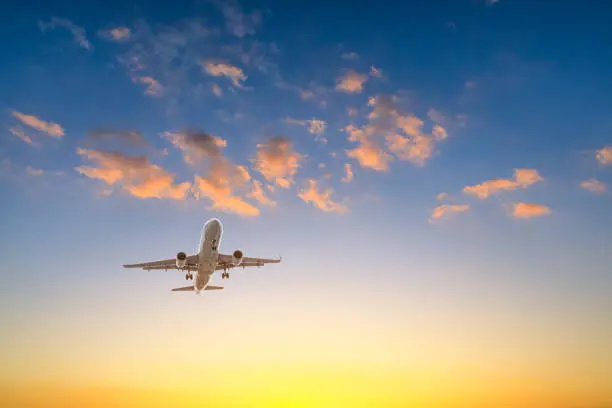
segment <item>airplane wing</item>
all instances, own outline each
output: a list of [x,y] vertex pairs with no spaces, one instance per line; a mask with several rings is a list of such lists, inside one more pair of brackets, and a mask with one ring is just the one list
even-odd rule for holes
[[[175,257],[170,259],[143,263],[131,264],[123,265],[124,268],[139,268],[145,270],[157,270],[178,269],[176,266],[176,261]],[[192,255],[187,257],[185,267],[182,269],[187,270],[197,270],[198,262],[198,255]]]
[[[237,266],[242,267],[262,266],[269,263],[277,263],[281,262],[281,258],[277,259],[255,258],[247,257],[243,257],[240,265]],[[235,267],[232,262],[232,255],[219,254],[217,267],[216,270],[227,269]]]

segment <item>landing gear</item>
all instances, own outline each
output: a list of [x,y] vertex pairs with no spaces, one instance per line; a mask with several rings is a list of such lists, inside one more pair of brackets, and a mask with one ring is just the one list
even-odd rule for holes
[[185,275],[185,279],[188,280],[190,279],[193,280],[193,275],[189,273]]
[[229,272],[223,272],[222,275],[222,279],[229,279],[230,277],[230,276]]

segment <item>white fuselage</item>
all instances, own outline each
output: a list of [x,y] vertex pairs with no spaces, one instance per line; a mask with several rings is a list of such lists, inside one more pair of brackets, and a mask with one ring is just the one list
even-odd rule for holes
[[200,241],[198,259],[199,265],[198,270],[195,274],[194,279],[194,289],[196,293],[204,291],[216,269],[218,258],[218,250],[223,230],[221,222],[217,219],[213,218],[205,223],[202,232]]

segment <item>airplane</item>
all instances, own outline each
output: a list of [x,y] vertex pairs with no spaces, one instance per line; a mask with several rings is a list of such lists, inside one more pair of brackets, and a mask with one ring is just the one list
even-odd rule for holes
[[172,289],[172,291],[195,291],[196,295],[208,290],[220,290],[224,287],[209,285],[210,279],[217,270],[223,270],[222,279],[230,279],[229,270],[240,266],[244,267],[261,266],[270,263],[279,263],[282,259],[269,259],[244,257],[242,251],[236,250],[230,255],[220,254],[218,250],[223,230],[222,222],[216,218],[212,218],[205,223],[202,229],[198,253],[193,255],[187,256],[185,252],[178,252],[175,258],[151,262],[123,265],[124,268],[140,268],[144,270],[162,270],[175,269],[182,272],[186,272],[185,279],[194,281],[192,285]]

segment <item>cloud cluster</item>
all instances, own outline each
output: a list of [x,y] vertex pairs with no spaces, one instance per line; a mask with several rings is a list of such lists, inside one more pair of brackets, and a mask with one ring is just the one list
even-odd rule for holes
[[118,186],[137,198],[169,198],[179,200],[186,199],[191,185],[190,181],[176,184],[174,180],[175,176],[162,168],[152,163],[144,156],[127,156],[118,152],[78,148],[77,152],[80,156],[93,162],[96,166],[80,166],[75,168],[76,171],[90,178],[100,180],[111,186]]
[[[176,148],[180,150],[186,163],[200,171],[202,175],[196,175],[192,191],[196,199],[206,197],[212,202],[212,208],[220,211],[233,213],[243,216],[255,216],[259,214],[259,209],[242,198],[240,192],[248,189],[252,179],[247,168],[233,163],[223,155],[223,149],[228,145],[225,139],[200,131],[191,130],[176,132],[164,132],[163,136],[169,140]],[[256,199],[263,199],[262,194],[258,194]]]
[[357,127],[351,124],[345,127],[344,131],[349,134],[348,140],[360,144],[356,147],[346,152],[348,156],[357,160],[361,166],[380,171],[387,171],[392,157],[382,146],[383,139],[387,149],[399,159],[409,161],[416,165],[421,166],[435,154],[435,148],[437,143],[447,138],[447,131],[441,125],[434,125],[430,133],[423,131],[424,122],[415,115],[401,113],[397,105],[399,99],[394,96],[383,95],[376,97],[370,97],[367,105],[372,108],[367,117],[367,123],[361,127]]
[[290,140],[283,137],[273,137],[263,143],[257,145],[257,150],[253,160],[255,170],[262,174],[267,181],[272,182],[282,188],[289,188],[293,182],[293,178],[299,167],[303,156],[293,150],[293,146]]

